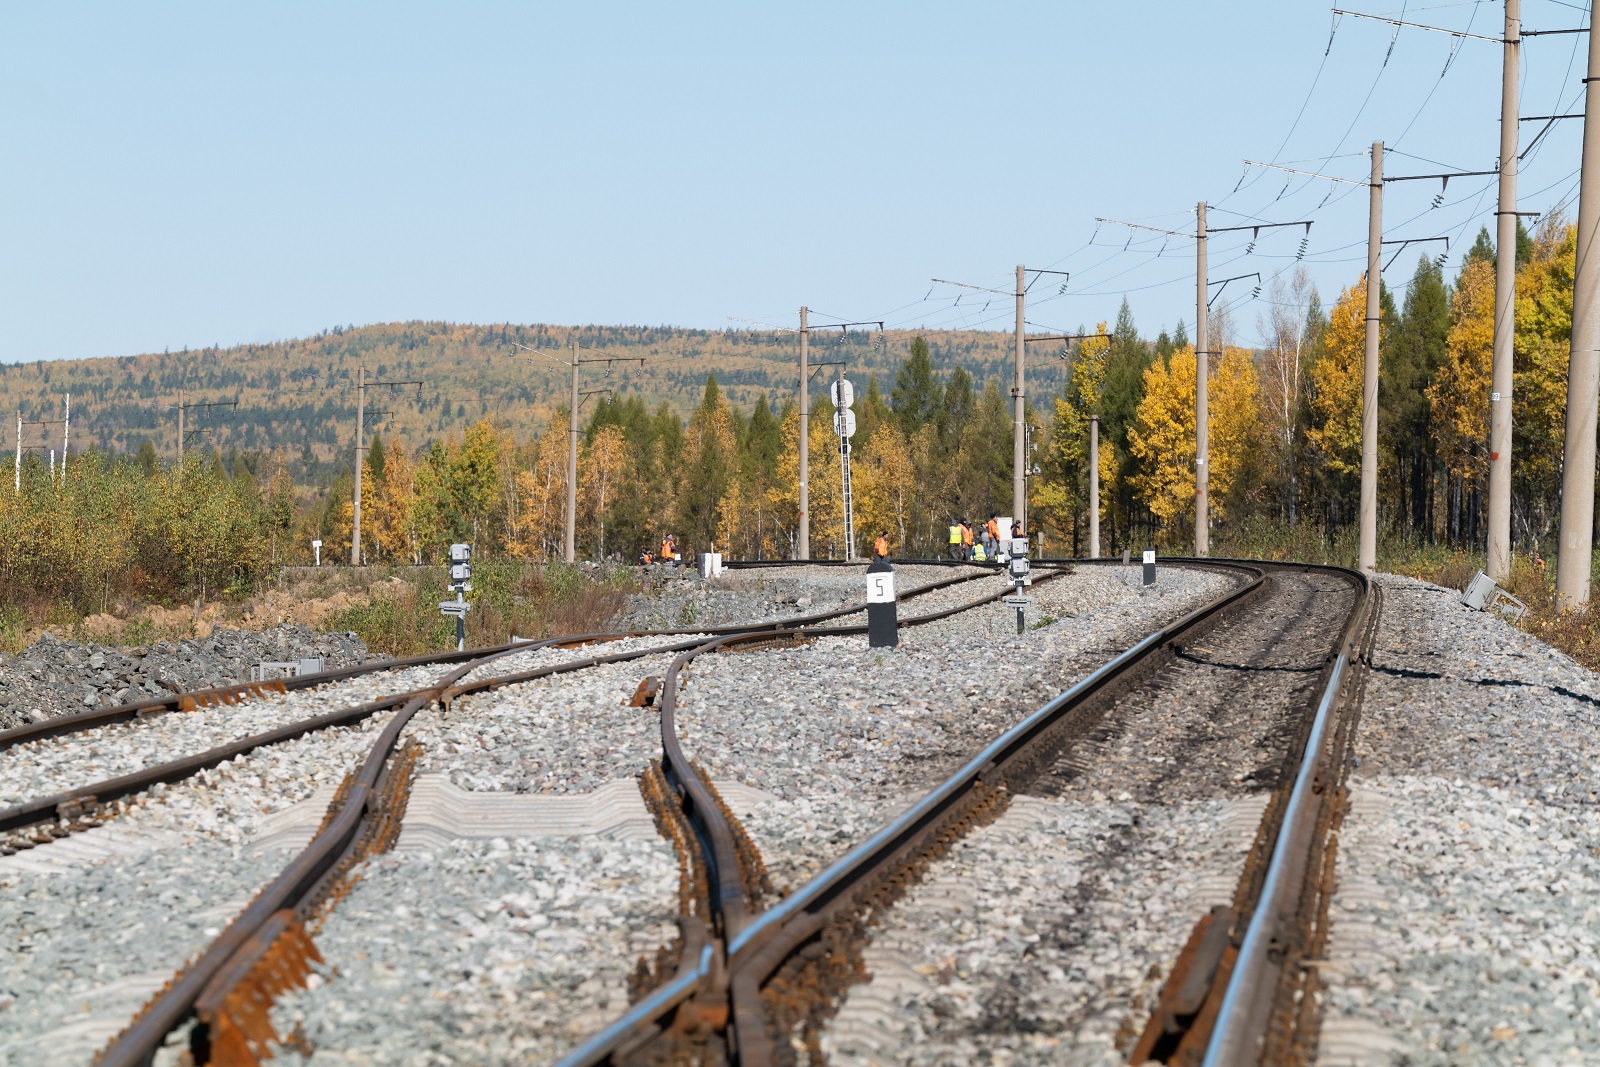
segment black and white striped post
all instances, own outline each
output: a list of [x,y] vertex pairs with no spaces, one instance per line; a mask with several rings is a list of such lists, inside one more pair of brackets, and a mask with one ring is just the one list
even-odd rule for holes
[[885,557],[875,557],[867,571],[867,606],[869,646],[873,648],[898,646],[897,606],[894,587],[894,570]]

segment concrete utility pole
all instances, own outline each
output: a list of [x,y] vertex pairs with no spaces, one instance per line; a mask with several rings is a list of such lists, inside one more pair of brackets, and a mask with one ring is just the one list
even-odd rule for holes
[[1196,480],[1195,555],[1202,558],[1209,555],[1208,463],[1209,455],[1208,394],[1209,361],[1206,203],[1202,200],[1197,206],[1196,248],[1197,252],[1196,369],[1196,441],[1195,476]]
[[64,396],[63,442],[61,467],[62,483],[65,486],[67,456],[70,434],[70,392]]
[[351,564],[358,567],[361,563],[362,470],[363,466],[364,394],[365,389],[364,374],[364,366],[358,366],[357,389],[358,410],[357,415],[357,425],[355,431],[353,521],[351,552]]
[[[1305,226],[1309,236],[1310,219],[1297,222],[1253,222],[1240,226],[1208,229],[1206,218],[1207,204],[1203,200],[1197,204],[1196,230],[1191,234],[1096,216],[1095,221],[1182,237],[1193,237],[1196,241],[1196,327],[1195,350],[1196,359],[1195,540],[1195,556],[1202,557],[1209,555],[1209,518],[1208,495],[1209,471],[1209,403],[1208,390],[1210,346],[1208,319],[1207,239],[1211,234],[1247,230],[1259,235],[1260,230],[1292,226]],[[1222,286],[1252,275],[1221,279],[1216,283]]]
[[808,309],[803,305],[799,310],[800,361],[799,366],[799,450],[798,483],[799,523],[797,554],[797,559],[806,560],[810,558],[810,526],[808,476],[809,418]]
[[579,403],[578,386],[579,350],[578,342],[574,340],[571,344],[571,391],[569,421],[569,451],[567,467],[567,483],[565,525],[564,558],[567,563],[574,563],[576,554],[575,533],[577,482],[577,460],[579,429],[578,422],[578,407]]
[[1027,531],[1026,516],[1025,463],[1025,356],[1024,313],[1025,291],[1024,266],[1019,264],[1016,268],[1015,312],[1015,353],[1014,384],[1012,390],[1014,401],[1013,484],[1013,518],[1022,523],[1025,536]]
[[1096,558],[1100,556],[1099,521],[1099,485],[1098,464],[1099,442],[1099,420],[1097,415],[1090,415],[1089,433],[1089,558]]
[[1504,32],[1495,291],[1490,422],[1487,551],[1486,573],[1497,582],[1503,582],[1510,576],[1511,550],[1511,477],[1513,368],[1517,216],[1516,193],[1518,130],[1518,80],[1520,41],[1520,0],[1506,0]]
[[1359,507],[1359,567],[1368,574],[1375,570],[1379,353],[1381,273],[1380,266],[1383,178],[1383,142],[1379,141],[1372,144],[1370,191],[1368,264],[1366,276],[1366,301],[1361,468]]
[[14,455],[14,495],[20,495],[20,474],[22,443],[22,416],[19,408],[17,415],[16,448]]
[[1557,584],[1558,606],[1581,609],[1589,600],[1596,457],[1597,388],[1600,384],[1600,262],[1596,257],[1596,241],[1600,234],[1600,34],[1590,31],[1585,92],[1585,110],[1569,372]]
[[183,467],[183,454],[185,430],[184,419],[186,405],[184,391],[180,389],[179,420],[177,446],[177,456],[178,476],[181,482]]

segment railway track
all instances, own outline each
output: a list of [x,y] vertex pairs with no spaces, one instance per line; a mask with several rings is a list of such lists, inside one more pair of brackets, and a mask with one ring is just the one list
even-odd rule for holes
[[[817,625],[861,612],[865,605],[855,604],[833,610],[739,627],[713,627],[694,630],[636,631],[584,635],[365,664],[287,679],[186,692],[0,731],[0,760],[8,750],[21,748],[16,758],[36,758],[43,742],[122,728],[137,729],[164,716],[246,704],[272,694],[299,691],[381,673],[409,674],[438,664],[452,668],[444,677],[460,679],[507,656],[532,654],[544,649],[574,649],[605,642],[694,635],[694,639],[637,649],[622,657],[572,657],[570,663],[507,675],[493,681],[488,688],[532,680],[598,663],[617,662],[689,648],[706,636],[750,632],[780,632]],[[263,747],[297,739],[321,730],[357,724],[373,716],[397,712],[429,687],[427,683],[329,712],[289,722],[124,774],[30,797],[0,810],[0,855],[15,854],[102,824],[117,812],[117,805],[158,785],[177,782]],[[902,599],[911,600],[989,575],[971,570],[905,591]]]
[[659,684],[663,753],[652,794],[659,822],[682,850],[686,884],[678,958],[649,977],[653,987],[621,1018],[562,1059],[560,1067],[657,1062],[780,1064],[818,1056],[820,1032],[860,973],[869,927],[964,835],[998,816],[1016,795],[1064,796],[1095,771],[1093,746],[1148,725],[1142,712],[1165,703],[1190,704],[1175,758],[1163,757],[1138,785],[1149,793],[1181,793],[1198,767],[1267,798],[1231,904],[1207,914],[1184,944],[1168,945],[1165,985],[1129,1054],[1132,1061],[1220,1064],[1305,1061],[1315,1038],[1315,959],[1331,875],[1330,857],[1363,643],[1369,641],[1377,613],[1366,577],[1348,570],[1223,561],[1181,561],[1239,576],[1238,587],[1134,645],[1005,732],[929,793],[805,884],[771,906],[762,857],[678,741],[679,675],[703,652],[755,643],[755,637],[728,637],[679,655]]
[[[495,675],[488,669],[497,661],[528,652],[531,646],[500,648],[469,658],[437,657],[451,669],[428,686],[337,712],[333,716],[390,715],[360,766],[345,778],[312,842],[196,957],[192,959],[95,1061],[104,1064],[148,1064],[175,1031],[185,1029],[194,1063],[256,1062],[274,1039],[266,1015],[273,996],[303,978],[315,952],[307,929],[348,891],[362,862],[394,843],[418,752],[413,742],[402,743],[412,718],[427,708],[476,693],[596,666],[676,653],[681,656],[864,632],[865,626],[837,622],[863,610],[858,604],[834,611],[727,630],[610,655],[581,656],[530,670]],[[189,773],[232,757],[225,752],[242,744],[267,745],[279,739],[264,735],[242,739],[168,765],[142,770],[134,782],[94,783],[63,795],[39,798],[11,816],[25,827],[48,827],[42,847],[75,820],[93,820],[61,805],[89,795],[102,805],[107,794],[136,792],[171,774]],[[903,622],[902,626],[938,620],[993,600],[1004,591],[998,588],[980,597]],[[902,594],[905,600],[993,574],[966,571]],[[549,641],[546,645],[600,645],[624,637],[674,636],[670,634],[602,634]],[[331,724],[308,720],[282,728],[313,731]],[[105,718],[98,724],[131,721],[125,708]],[[638,700],[650,699],[645,687]]]
[[[659,824],[681,846],[687,879],[678,944],[637,982],[643,997],[630,1013],[562,1062],[633,1062],[662,1057],[714,1062],[793,1062],[796,1037],[810,1044],[858,974],[865,929],[964,833],[995,817],[1014,795],[1060,796],[1081,783],[1085,770],[1070,757],[1099,733],[1116,736],[1116,709],[1136,707],[1144,683],[1167,672],[1219,671],[1253,678],[1295,675],[1309,691],[1346,670],[1335,656],[1315,663],[1273,661],[1273,645],[1291,646],[1274,614],[1331,637],[1351,631],[1339,609],[1307,617],[1307,597],[1275,607],[1274,579],[1258,572],[1245,587],[1142,642],[1010,731],[932,793],[819,875],[777,903],[763,877],[763,859],[702,770],[678,742],[681,677],[701,654],[753,651],[857,631],[859,626],[782,627],[685,640],[655,685],[642,687],[641,700],[660,706],[664,758],[648,788]],[[274,996],[303,978],[314,957],[313,918],[339,901],[363,860],[387,848],[399,826],[414,753],[395,743],[405,735],[396,715],[331,809],[317,840],[234,923],[246,927],[229,943],[230,926],[98,1061],[140,1063],[182,1029],[196,1063],[254,1062],[277,1040],[266,1019]],[[1214,967],[1209,961],[1217,937],[1199,930],[1186,949],[1170,946],[1175,963],[1206,974],[1204,1010],[1189,1018],[1182,999],[1163,995],[1161,1033],[1193,1052],[1212,1047],[1207,1012],[1239,1031],[1221,1006],[1246,969],[1232,955],[1248,945],[1256,913],[1283,912],[1283,907],[1250,910],[1251,895],[1310,902],[1312,921],[1288,920],[1305,952],[1315,954],[1317,894],[1303,889],[1317,880],[1296,874],[1269,849],[1280,837],[1268,828],[1259,835],[1254,889],[1241,888],[1242,906],[1226,917],[1227,945]],[[515,682],[483,663],[463,663],[423,697],[423,703],[465,695],[467,674],[477,668],[481,690]],[[1305,1004],[1314,969],[1273,967],[1269,953],[1266,983],[1275,999],[1294,1007]],[[1264,730],[1277,744],[1334,752],[1341,745],[1341,726],[1319,740],[1309,718],[1302,737],[1282,721]],[[1228,659],[1217,639],[1229,621],[1262,634],[1256,663]],[[1262,1032],[1303,1045],[1307,1026],[1281,1007],[1266,1009]],[[1291,792],[1290,776],[1257,766],[1246,787]],[[1320,809],[1312,818],[1312,834],[1326,836],[1336,813]],[[1254,935],[1278,955],[1291,938],[1280,931]],[[1336,587],[1358,589],[1359,578],[1318,571]],[[1260,992],[1234,995],[1233,1016],[1251,1018],[1236,1005],[1262,1001]],[[985,597],[905,624],[949,616],[993,598]],[[1297,826],[1302,819],[1269,810],[1264,822]],[[275,898],[272,890],[298,870],[297,885]],[[1232,574],[1250,573],[1248,564],[1212,564]],[[1183,788],[1171,774],[1149,788]],[[311,855],[332,834],[338,847]],[[1192,998],[1194,983],[1169,982]],[[664,658],[663,645],[636,652]],[[1278,577],[1294,570],[1254,567]],[[163,1010],[176,1024],[151,1022]],[[388,755],[373,763],[386,738]]]

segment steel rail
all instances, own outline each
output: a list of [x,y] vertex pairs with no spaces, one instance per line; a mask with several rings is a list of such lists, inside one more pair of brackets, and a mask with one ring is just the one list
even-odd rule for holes
[[[700,644],[679,654],[665,673],[659,698],[664,770],[670,783],[680,789],[685,813],[704,846],[704,856],[713,892],[710,903],[717,931],[726,943],[735,939],[750,921],[743,883],[739,876],[734,834],[714,798],[711,786],[685,755],[678,740],[675,718],[679,675],[699,655],[772,640],[772,634],[759,632],[724,636]],[[973,601],[901,621],[898,625],[908,627],[929,624],[998,600],[1010,590],[1009,586]],[[868,632],[867,624],[810,628],[798,635],[810,640],[830,636],[851,636]],[[1041,576],[1036,585],[1059,576],[1059,571]]]
[[[292,740],[318,730],[357,722],[379,712],[402,706],[420,690],[414,690],[295,722],[125,775],[35,799],[0,810],[0,834],[91,813],[84,809],[135,794],[157,784],[174,782],[266,745]],[[574,635],[477,650],[472,655],[491,658],[550,647],[571,647],[637,637],[725,633],[730,627],[697,630],[635,631]],[[581,659],[496,677],[460,690],[470,692],[528,681],[597,664],[679,651],[699,643],[700,639],[621,654],[601,661]],[[906,592],[902,599],[911,599],[942,588],[989,575],[975,574],[929,583]],[[799,618],[803,621],[826,620],[864,610],[865,605],[859,604]],[[797,621],[792,617],[735,631],[770,634]],[[451,653],[450,658],[459,660],[462,653]]]
[[[259,683],[243,683],[187,691],[70,715],[61,716],[0,731],[0,752],[16,745],[181,710],[186,699],[205,707],[225,702],[226,697],[245,694],[253,684],[268,684],[290,691],[312,688],[326,683],[381,672],[435,664],[464,662],[489,654],[551,644],[548,640],[515,642],[462,651],[449,651],[399,659],[380,660]],[[757,629],[779,630],[814,624],[864,609],[864,603],[838,609],[754,623],[717,627],[616,631],[612,637],[643,637],[700,634],[732,634]],[[987,575],[971,574],[924,584],[901,595],[901,599],[910,599],[938,589]]]
[[388,722],[362,763],[345,803],[297,857],[245,907],[197,958],[180,970],[176,977],[94,1060],[95,1067],[148,1067],[168,1035],[191,1015],[196,1001],[213,980],[279,910],[291,907],[305,899],[358,843],[360,830],[374,801],[377,779],[410,719],[473,669],[521,649],[487,655],[457,667],[434,686],[418,690]]
[[[1265,577],[1259,566],[1237,562],[1185,561],[1185,565],[1246,572],[1250,580],[1143,639],[1002,734],[935,789],[782,901],[752,920],[742,920],[736,909],[733,923],[724,923],[725,951],[706,953],[597,1034],[560,1059],[555,1067],[587,1067],[620,1062],[661,1030],[671,1013],[700,996],[712,1003],[731,1001],[731,1047],[736,1063],[749,1067],[775,1063],[760,1001],[760,987],[794,951],[814,935],[849,898],[852,891],[915,852],[922,841],[979,791],[1001,783],[1006,768],[1066,715],[1111,688],[1179,638],[1261,590]],[[701,856],[724,904],[735,891],[716,864],[731,863],[737,875],[732,832],[707,793],[704,800],[693,796],[687,812],[707,823],[696,828],[699,841],[721,842]],[[665,761],[682,760],[681,777],[696,776],[675,741],[675,673],[706,648],[678,656],[663,687],[662,724]],[[966,606],[914,621],[927,623]],[[724,646],[739,639],[717,641]]]
[[1319,780],[1324,769],[1325,747],[1338,709],[1346,693],[1357,636],[1372,601],[1372,582],[1365,573],[1330,567],[1357,581],[1358,596],[1342,634],[1336,659],[1320,696],[1299,767],[1274,841],[1270,861],[1206,1046],[1203,1067],[1230,1067],[1258,1062],[1282,963],[1271,958],[1284,930],[1294,924],[1311,850],[1320,846],[1314,834],[1318,805],[1330,793]]
[[[460,685],[465,676],[497,659],[550,645],[590,643],[640,635],[627,633],[571,636],[492,650],[456,667],[437,683],[409,694],[371,747],[341,808],[308,845],[247,906],[94,1060],[95,1067],[147,1067],[169,1034],[193,1014],[196,1001],[258,935],[275,914],[313,897],[318,887],[358,847],[364,822],[374,813],[379,778],[411,717],[436,701],[447,702],[461,695],[554,674],[736,639],[769,641],[777,634],[800,636],[865,632],[865,624],[816,630],[793,626],[799,620],[836,618],[866,609],[863,603],[813,615],[749,625],[735,634],[600,657],[593,657]],[[906,599],[990,575],[981,572],[929,583],[907,592]],[[663,636],[676,633],[714,633],[727,627],[696,631],[644,632],[644,635]],[[928,615],[930,621],[971,605]],[[986,603],[1003,595],[1001,591],[976,603]]]
[[[267,732],[255,734],[182,758],[155,765],[130,774],[76,788],[0,810],[0,833],[55,820],[75,805],[98,804],[125,797],[164,782],[175,782],[260,747],[294,739],[322,729],[358,722],[375,714],[402,706],[433,687],[425,687],[287,724]],[[488,679],[449,690],[446,697],[571,672],[593,666],[682,650],[698,642],[685,641],[601,657],[581,658]],[[522,644],[485,656],[482,661],[545,648],[602,643],[623,639],[609,634],[593,634]]]
[[[208,706],[249,687],[248,682],[234,685],[210,687],[97,709],[79,714],[61,716],[0,731],[0,751],[27,742],[74,733],[163,713],[178,711],[184,699],[189,698]],[[443,663],[460,662],[491,652],[516,647],[529,647],[533,642],[518,642],[489,648],[447,652],[360,664],[274,680],[269,684],[291,691],[309,688],[330,682],[377,672]]]

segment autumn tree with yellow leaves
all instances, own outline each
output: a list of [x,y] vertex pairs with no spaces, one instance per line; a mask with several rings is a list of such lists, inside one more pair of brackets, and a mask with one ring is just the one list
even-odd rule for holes
[[[1089,429],[1091,417],[1099,416],[1112,339],[1105,322],[1099,322],[1092,336],[1077,343],[1069,353],[1070,365],[1067,387],[1054,401],[1051,423],[1042,464],[1049,476],[1035,481],[1031,488],[1031,501],[1036,521],[1050,524],[1061,536],[1070,538],[1075,553],[1083,542],[1088,498]],[[1102,514],[1114,495],[1116,465],[1109,439],[1104,442],[1099,459]]]
[[1322,356],[1310,369],[1309,405],[1313,420],[1306,430],[1307,441],[1326,467],[1342,475],[1359,476],[1361,460],[1362,410],[1365,356],[1366,283],[1364,279],[1342,291],[1330,314]]
[[1534,234],[1529,261],[1518,271],[1516,299],[1516,339],[1514,357],[1514,486],[1530,519],[1546,527],[1555,521],[1561,481],[1560,462],[1564,450],[1567,382],[1571,338],[1573,292],[1576,263],[1576,227],[1558,213],[1544,219]]
[[[1130,433],[1130,446],[1145,468],[1136,480],[1152,511],[1166,523],[1182,531],[1192,531],[1194,518],[1196,357],[1193,346],[1184,346],[1167,360],[1154,362],[1144,375],[1144,398],[1139,404],[1136,424]],[[1260,385],[1255,365],[1246,350],[1228,346],[1208,379],[1210,513],[1217,522],[1224,522],[1240,513],[1249,493],[1243,475],[1255,460],[1261,433]]]
[[1427,393],[1434,415],[1435,439],[1440,458],[1454,477],[1485,485],[1489,407],[1484,401],[1490,390],[1492,364],[1495,269],[1492,260],[1477,258],[1468,261],[1459,277],[1451,307],[1451,319],[1447,337],[1446,357]]

